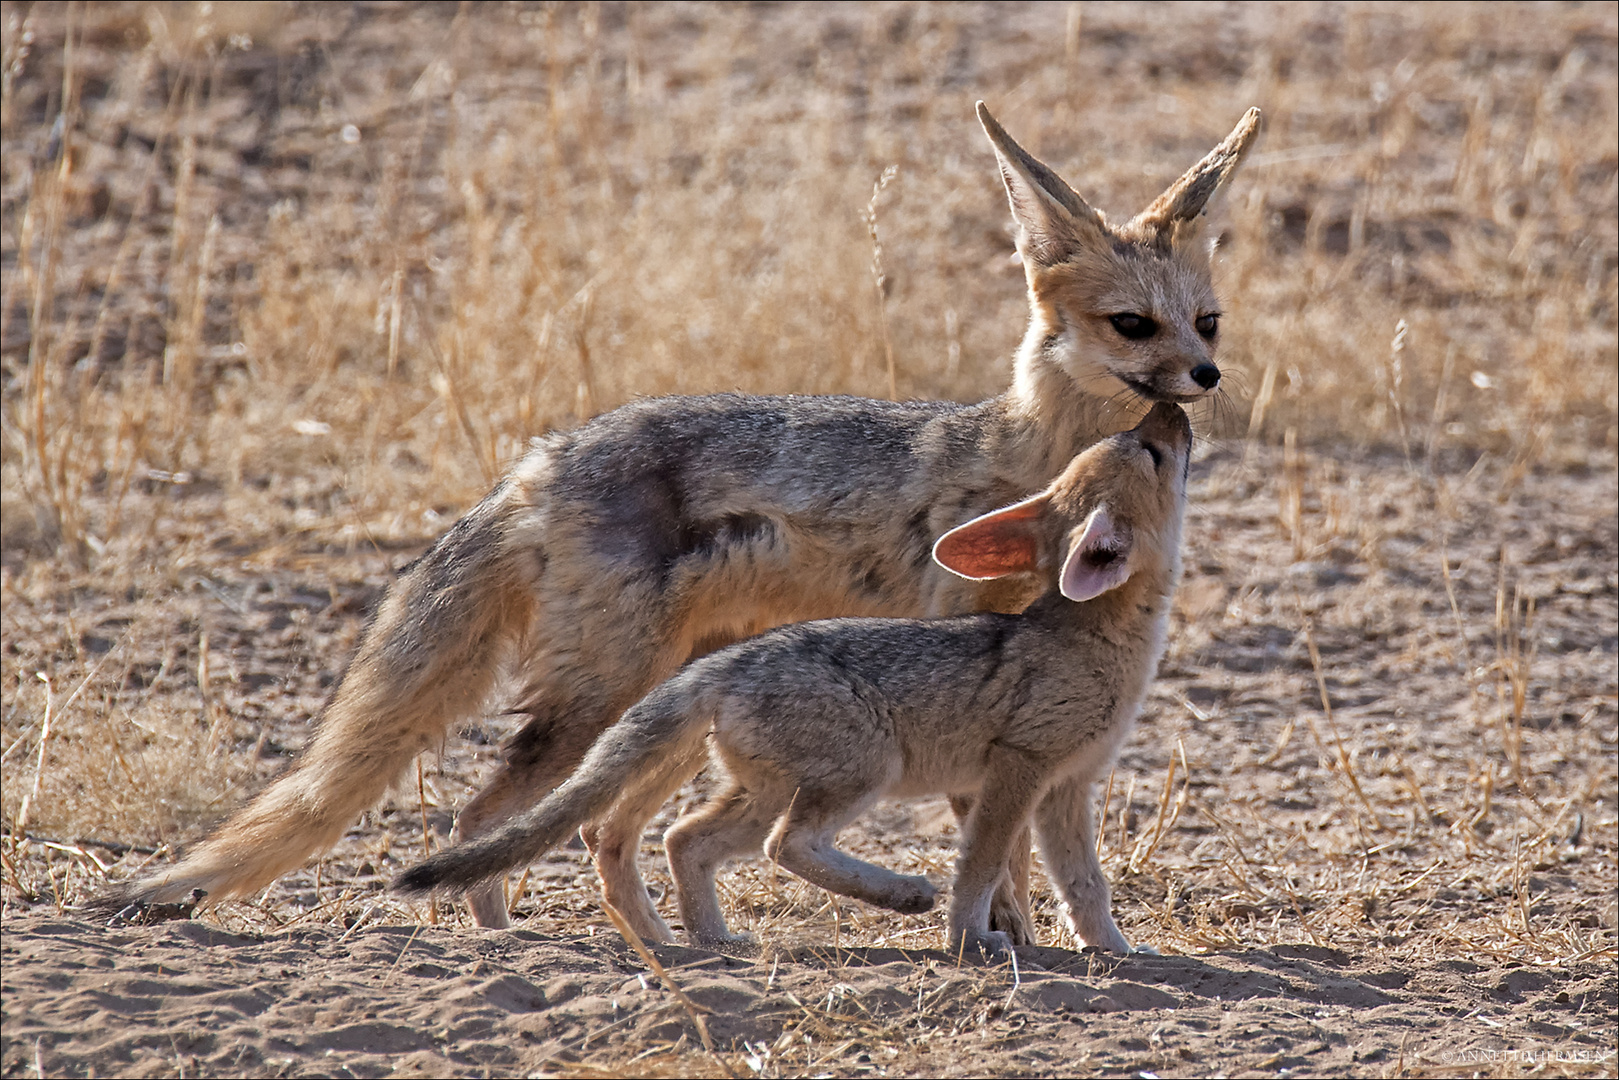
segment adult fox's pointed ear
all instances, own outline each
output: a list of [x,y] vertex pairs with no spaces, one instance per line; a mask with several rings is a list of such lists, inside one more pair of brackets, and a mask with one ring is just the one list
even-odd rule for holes
[[1035,572],[1040,566],[1041,529],[1040,523],[1051,497],[1050,492],[1043,492],[1030,498],[971,520],[942,535],[934,545],[932,556],[941,566],[962,577],[972,580],[988,580],[1016,573]]
[[990,113],[983,101],[976,104],[977,115],[995,151],[1013,215],[1020,228],[1019,251],[1026,258],[1043,265],[1054,265],[1086,240],[1105,230],[1104,219],[1052,170],[1029,154],[1011,138]]
[[1205,212],[1213,196],[1233,175],[1244,156],[1255,142],[1261,128],[1261,111],[1251,107],[1229,135],[1206,156],[1176,181],[1129,224],[1159,236],[1171,244],[1182,242],[1196,231],[1198,220]]

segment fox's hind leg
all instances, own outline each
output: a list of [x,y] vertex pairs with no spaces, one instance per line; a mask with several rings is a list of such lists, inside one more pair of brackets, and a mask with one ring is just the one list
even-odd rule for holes
[[[990,926],[992,930],[1005,933],[1014,945],[1036,944],[1030,901],[1032,836],[1026,827],[1014,842],[1008,858],[1006,872],[997,884],[990,908]],[[951,796],[950,802],[960,827],[964,831],[974,804],[972,796]]]
[[847,798],[848,793],[817,792],[806,788],[798,791],[785,818],[770,841],[770,848],[782,867],[822,888],[904,914],[917,914],[932,910],[937,889],[923,876],[902,875],[848,855],[835,846],[836,835],[877,800],[878,788],[859,798]]
[[[491,779],[459,815],[455,832],[458,841],[486,832],[533,805],[574,772],[600,734],[613,724],[626,708],[678,667],[687,649],[671,649],[641,638],[634,631],[655,621],[639,613],[624,613],[624,622],[614,640],[597,649],[576,649],[562,666],[554,652],[545,656],[547,670],[531,670],[527,688],[513,712],[530,716],[528,722],[502,747],[502,762]],[[499,880],[467,893],[476,924],[496,928],[510,925]],[[622,852],[595,853],[604,880],[623,881],[625,872],[614,863]],[[635,846],[628,847],[629,874],[639,880],[634,864]],[[593,825],[585,831],[593,851],[596,847]],[[551,618],[566,618],[552,606]]]
[[[547,534],[545,576],[522,672],[524,689],[512,711],[530,718],[502,749],[503,761],[493,778],[462,812],[457,834],[463,839],[485,832],[533,805],[573,773],[599,735],[619,719],[620,715],[692,656],[726,643],[727,630],[700,627],[702,577],[668,575],[669,539],[655,529],[638,527],[639,511],[621,506],[609,513],[598,507],[589,516],[575,511]],[[605,883],[625,884],[640,877],[634,865],[635,843],[601,850],[595,823],[580,829]],[[494,927],[509,925],[498,881],[468,894],[476,923]],[[631,905],[654,919],[650,902]]]
[[668,798],[701,769],[706,760],[705,741],[700,735],[692,744],[673,749],[625,791],[606,816],[597,823],[591,845],[606,901],[621,913],[634,931],[649,943],[672,943],[672,932],[656,910],[638,869],[637,855],[646,826]]
[[[504,759],[493,776],[457,817],[454,839],[457,843],[494,829],[512,817],[529,808],[572,773],[602,730],[615,718],[611,713],[588,720],[576,712],[567,724],[547,724],[547,717],[534,716],[503,749]],[[477,926],[499,928],[510,925],[501,879],[496,879],[468,892],[467,900]],[[549,727],[550,739],[534,740],[529,734],[535,727]],[[545,752],[538,756],[528,751],[539,740]]]
[[728,859],[749,852],[758,852],[776,819],[786,808],[788,800],[758,796],[734,782],[699,809],[683,817],[665,835],[665,846],[675,884],[683,926],[696,945],[739,945],[751,942],[751,935],[730,933],[715,891],[715,874]]

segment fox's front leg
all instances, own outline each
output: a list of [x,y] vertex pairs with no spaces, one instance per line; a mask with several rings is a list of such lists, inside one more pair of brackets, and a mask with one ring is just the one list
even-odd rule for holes
[[[1009,851],[1004,874],[997,884],[990,904],[989,925],[992,930],[1006,934],[1012,945],[1030,945],[1036,943],[1030,903],[1032,836],[1026,827],[1013,842]],[[973,796],[951,796],[950,804],[958,820],[960,832],[964,835],[974,803]]]
[[1110,889],[1096,854],[1096,826],[1092,781],[1072,779],[1053,786],[1035,811],[1035,830],[1049,878],[1060,900],[1071,931],[1084,945],[1122,954],[1143,950],[1132,949],[1112,918]]
[[[932,590],[926,602],[926,615],[930,618],[963,613],[991,611],[1012,614],[1020,613],[1044,591],[1045,583],[1035,575],[1016,574],[990,581],[966,581],[948,574],[941,574],[938,580],[931,582]],[[989,923],[991,929],[1006,936],[1013,945],[1031,945],[1036,943],[1030,900],[1032,835],[1025,827],[1011,846],[1003,875],[997,884],[990,904]],[[951,796],[950,803],[963,836],[974,804],[973,796]],[[934,521],[937,532],[961,523],[959,519]],[[1010,498],[1017,496],[1010,491],[1005,494]]]
[[[990,912],[996,891],[1007,883],[1007,862],[1018,837],[1027,835],[1027,818],[1039,794],[1040,771],[1034,763],[1011,751],[1004,751],[989,763],[989,774],[963,830],[963,847],[949,918],[950,948],[953,953],[977,952],[987,959],[999,959],[1016,943],[1009,932],[990,928]],[[1024,840],[1024,859],[1028,849]]]

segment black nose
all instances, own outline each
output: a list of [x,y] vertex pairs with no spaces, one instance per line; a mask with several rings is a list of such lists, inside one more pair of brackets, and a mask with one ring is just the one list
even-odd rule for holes
[[1206,390],[1212,389],[1219,383],[1221,376],[1219,370],[1214,364],[1204,363],[1198,365],[1191,370],[1190,375],[1193,381]]

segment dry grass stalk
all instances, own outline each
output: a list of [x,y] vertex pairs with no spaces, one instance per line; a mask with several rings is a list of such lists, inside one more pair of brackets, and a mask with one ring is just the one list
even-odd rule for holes
[[871,196],[862,215],[872,244],[871,268],[885,361],[889,400],[898,400],[893,344],[890,336],[887,311],[888,299],[888,280],[883,264],[883,250],[877,227],[877,204],[883,192],[898,174],[897,166],[890,165],[885,168],[874,183]]
[[619,912],[610,904],[603,900],[602,908],[618,931],[684,1008],[697,1030],[705,1050],[711,1055],[728,1077],[735,1075],[718,1054],[698,1006],[685,994]]
[[[1342,736],[1335,721],[1318,648],[1315,641],[1313,624],[1307,618],[1304,625],[1304,634],[1325,719],[1333,738],[1338,769],[1351,786],[1357,797],[1370,816],[1374,829],[1382,829],[1382,823],[1377,812],[1362,787],[1351,756],[1346,749]],[[1315,734],[1319,745],[1319,733]]]

